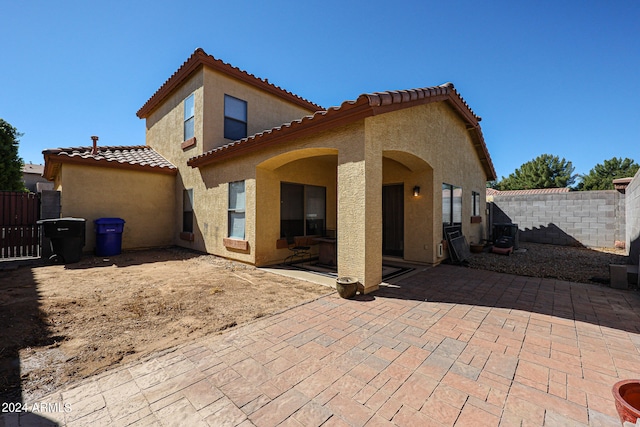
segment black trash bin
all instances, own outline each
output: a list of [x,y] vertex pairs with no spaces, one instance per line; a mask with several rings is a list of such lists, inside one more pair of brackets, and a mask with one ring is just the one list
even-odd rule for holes
[[52,254],[49,259],[57,263],[62,263],[66,264],[78,262],[82,256],[82,250],[85,244],[85,226],[86,220],[83,218],[77,218],[67,217],[65,218],[60,218],[40,220],[37,223],[43,226],[43,230],[44,236],[50,239]]
[[120,218],[99,218],[94,221],[96,236],[96,247],[95,252],[97,256],[111,256],[121,254],[122,239],[122,235],[125,221]]

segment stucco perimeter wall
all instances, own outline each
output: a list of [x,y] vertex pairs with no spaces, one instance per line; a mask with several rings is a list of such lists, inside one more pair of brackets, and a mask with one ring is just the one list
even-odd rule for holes
[[614,247],[615,241],[625,241],[625,195],[613,190],[586,191],[550,194],[530,195],[496,195],[493,199],[493,223],[517,223],[520,231],[520,240],[540,243],[562,245],[583,245],[589,247]]
[[173,231],[175,222],[174,207],[175,177],[171,175],[82,165],[63,164],[60,171],[63,188],[61,194],[61,217],[78,217],[86,219],[86,240],[85,251],[94,251],[95,245],[94,219],[106,217],[118,217],[126,221],[122,238],[122,249],[133,249],[166,246],[174,244]]
[[640,253],[640,171],[639,171],[626,189],[626,246],[630,258],[630,262],[637,265],[639,263]]
[[[472,205],[472,191],[480,194],[480,206],[485,206],[485,189],[487,177],[464,123],[457,114],[446,103],[434,103],[367,118],[367,133],[381,139],[384,156],[395,160],[409,168],[413,175],[407,173],[405,183],[405,259],[433,263],[438,263],[444,259],[437,256],[437,247],[442,241],[442,183],[462,187],[462,225],[463,233],[469,242],[479,242],[483,238],[486,221],[485,209],[480,209],[482,223],[471,223]],[[420,198],[413,198],[409,193],[415,184],[421,187]]]

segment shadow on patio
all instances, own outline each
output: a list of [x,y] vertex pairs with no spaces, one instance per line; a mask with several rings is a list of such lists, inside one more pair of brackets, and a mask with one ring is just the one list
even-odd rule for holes
[[575,283],[545,278],[526,277],[441,264],[418,275],[402,278],[389,287],[383,287],[374,293],[375,296],[410,300],[462,304],[511,309],[575,320],[633,333],[640,333],[640,294],[636,291],[622,291],[596,285]]

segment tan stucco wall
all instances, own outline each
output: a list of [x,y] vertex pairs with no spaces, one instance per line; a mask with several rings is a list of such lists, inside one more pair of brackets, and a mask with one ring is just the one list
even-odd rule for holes
[[[432,226],[433,216],[439,213],[433,211],[433,194],[431,193],[433,172],[427,163],[405,152],[387,151],[383,160],[383,184],[404,184],[404,259],[408,261],[430,263],[434,263],[434,234]],[[417,198],[413,194],[413,189],[416,185],[420,187],[420,194]]]
[[249,136],[311,114],[312,112],[285,101],[271,94],[257,90],[255,87],[239,81],[205,67],[204,72],[204,100],[203,111],[204,115],[203,124],[203,150],[207,151],[232,141],[224,138],[224,94],[229,95],[247,102],[247,132]]
[[[443,103],[434,103],[367,118],[367,131],[375,135],[383,141],[383,149],[390,156],[397,157],[403,164],[412,165],[412,160],[392,153],[400,152],[411,154],[427,163],[424,173],[412,178],[416,183],[407,182],[405,191],[409,200],[405,199],[405,207],[412,206],[409,191],[416,184],[421,186],[420,199],[425,198],[422,206],[415,206],[417,211],[429,212],[431,205],[433,214],[424,223],[418,221],[410,227],[405,227],[405,240],[407,244],[405,258],[432,263],[439,263],[444,259],[437,257],[437,247],[442,239],[442,184],[446,183],[462,187],[462,223],[463,233],[470,242],[479,242],[482,237],[486,216],[485,208],[481,209],[482,223],[471,224],[471,204],[472,190],[480,193],[480,206],[485,207],[485,186],[487,178],[464,123],[450,107]],[[415,166],[409,166],[413,170],[420,168],[420,162],[415,162]]]
[[95,244],[94,220],[103,217],[118,217],[126,221],[122,238],[122,249],[132,249],[173,245],[173,232],[175,222],[174,207],[175,177],[171,175],[82,165],[64,164],[60,169],[60,178],[55,181],[61,183],[61,217],[77,217],[86,219],[86,240],[85,251],[94,251]]
[[[270,169],[264,166],[257,169],[257,204],[260,208],[256,213],[256,265],[267,265],[281,262],[291,253],[286,249],[276,249],[276,242],[280,237],[280,190],[281,182],[287,182],[326,187],[326,229],[335,230],[337,226],[336,187],[336,176],[337,156],[329,154],[321,155],[312,150],[293,152],[299,158],[274,169]],[[312,252],[316,252],[318,248],[312,247]]]
[[[173,236],[178,245],[252,263],[256,263],[255,240],[255,185],[256,165],[260,160],[248,158],[245,162],[229,162],[202,169],[193,169],[186,164],[189,159],[213,148],[231,142],[224,138],[224,94],[247,101],[248,135],[298,119],[310,112],[273,95],[264,92],[205,67],[197,72],[182,86],[169,96],[165,102],[148,117],[147,124],[146,142],[153,148],[179,168],[174,195],[174,214],[177,220]],[[246,209],[246,220],[245,238],[249,243],[248,251],[224,247],[222,240],[228,236],[228,183],[245,179]],[[183,150],[181,146],[183,139],[183,100],[194,92],[196,145]],[[181,238],[183,189],[193,189],[194,207],[194,223],[193,242]]]
[[[349,125],[271,147],[198,169],[186,166],[187,159],[226,142],[223,137],[224,93],[248,101],[249,134],[302,117],[306,111],[207,69],[202,69],[147,119],[147,143],[179,168],[174,197],[176,224],[173,237],[179,245],[259,265],[281,262],[288,254],[287,249],[276,249],[276,242],[280,236],[280,181],[325,186],[327,190],[327,228],[338,228],[338,274],[358,277],[370,291],[379,285],[382,268],[382,184],[403,183],[405,192],[404,260],[433,264],[439,263],[438,246],[442,240],[442,182],[463,187],[463,231],[470,242],[481,240],[484,224],[471,224],[471,191],[477,191],[484,207],[486,176],[464,123],[450,107],[443,103],[431,104],[374,116]],[[224,247],[223,240],[228,234],[228,182],[245,180],[246,208],[245,212],[247,251]],[[195,93],[196,145],[185,150],[180,147],[183,136],[183,99],[191,93]],[[180,240],[182,209],[182,192],[186,187],[194,190],[194,242]],[[414,197],[411,191],[416,184],[421,187],[420,197]]]

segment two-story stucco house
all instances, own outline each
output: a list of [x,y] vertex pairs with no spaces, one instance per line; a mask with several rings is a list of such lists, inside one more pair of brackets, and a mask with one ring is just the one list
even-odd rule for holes
[[[451,84],[424,88],[367,94],[327,110],[267,82],[198,50],[164,83],[136,114],[146,121],[146,145],[133,147],[83,147],[45,151],[45,174],[62,192],[62,216],[83,216],[89,221],[102,216],[117,216],[127,220],[122,247],[129,248],[174,244],[261,266],[280,263],[289,253],[284,237],[291,236],[310,244],[318,236],[336,237],[338,276],[357,276],[368,293],[382,282],[383,256],[432,265],[442,261],[443,225],[458,224],[469,241],[480,241],[485,220],[485,183],[496,175],[476,116]],[[106,182],[114,189],[104,191]]]

